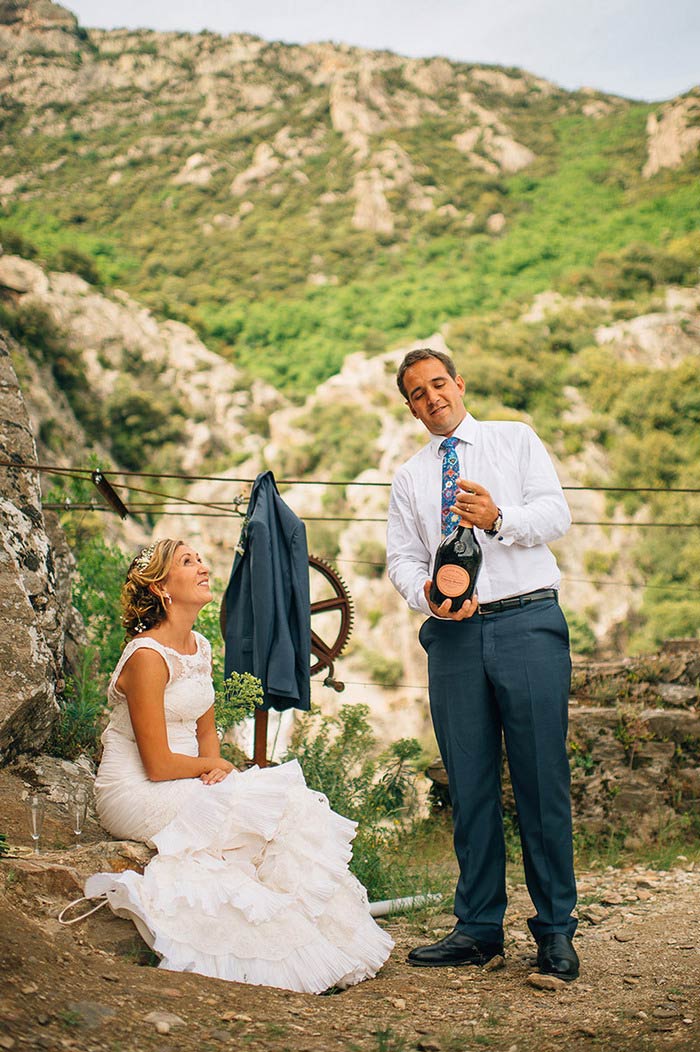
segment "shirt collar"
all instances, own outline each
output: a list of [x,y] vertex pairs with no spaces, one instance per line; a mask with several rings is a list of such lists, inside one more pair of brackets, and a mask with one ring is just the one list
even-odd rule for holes
[[[475,443],[476,436],[477,422],[470,413],[467,413],[453,433],[452,437],[456,437],[462,442],[472,445]],[[441,458],[440,446],[445,437],[440,435],[433,435],[429,444],[434,455]]]

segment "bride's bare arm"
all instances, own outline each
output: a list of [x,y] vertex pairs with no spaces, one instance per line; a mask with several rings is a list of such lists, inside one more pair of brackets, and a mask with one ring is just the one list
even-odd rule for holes
[[154,650],[144,648],[136,651],[126,663],[118,681],[118,687],[126,696],[131,721],[140,755],[149,780],[158,781],[199,777],[215,770],[232,771],[232,765],[219,756],[218,739],[216,745],[216,751],[210,755],[189,756],[171,751],[168,742],[164,706],[164,694],[168,679],[167,667],[162,657]]
[[[198,745],[199,755],[208,757],[220,756],[220,745],[215,723],[214,710],[213,706],[198,719],[196,730]],[[202,781],[206,784],[213,784],[224,779],[231,769],[231,765],[222,758],[220,764],[200,776]]]
[[197,720],[196,731],[199,754],[201,756],[220,756],[220,744],[216,729],[213,705]]

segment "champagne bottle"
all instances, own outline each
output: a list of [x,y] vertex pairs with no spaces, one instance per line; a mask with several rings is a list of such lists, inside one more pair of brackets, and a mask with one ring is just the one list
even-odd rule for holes
[[431,602],[439,607],[447,598],[451,599],[451,612],[457,612],[466,600],[472,597],[476,584],[483,557],[481,547],[471,527],[459,525],[441,541],[436,553],[431,587],[429,595]]

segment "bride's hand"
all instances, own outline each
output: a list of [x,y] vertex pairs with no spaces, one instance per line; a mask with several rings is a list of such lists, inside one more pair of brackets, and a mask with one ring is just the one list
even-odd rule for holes
[[200,777],[204,784],[213,784],[224,780],[230,772],[234,769],[233,764],[221,757],[219,757],[212,761],[212,766],[210,770],[201,774]]
[[222,781],[227,777],[230,772],[228,770],[224,770],[220,768],[214,768],[214,769],[201,775],[200,778],[204,784],[214,784]]

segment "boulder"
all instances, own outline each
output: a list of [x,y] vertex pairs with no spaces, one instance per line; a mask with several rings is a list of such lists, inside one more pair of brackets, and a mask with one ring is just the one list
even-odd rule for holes
[[[0,466],[0,763],[4,763],[19,753],[37,751],[46,741],[58,711],[56,689],[62,689],[64,628],[69,604],[70,579],[67,569],[70,561],[65,549],[61,548],[61,563],[65,571],[58,576],[56,569],[55,550],[48,537],[42,512],[38,472],[28,471],[19,465],[37,462],[36,450],[25,405],[13,367],[7,343],[0,336],[0,460],[10,463]],[[53,527],[55,535],[61,529],[55,521]]]

